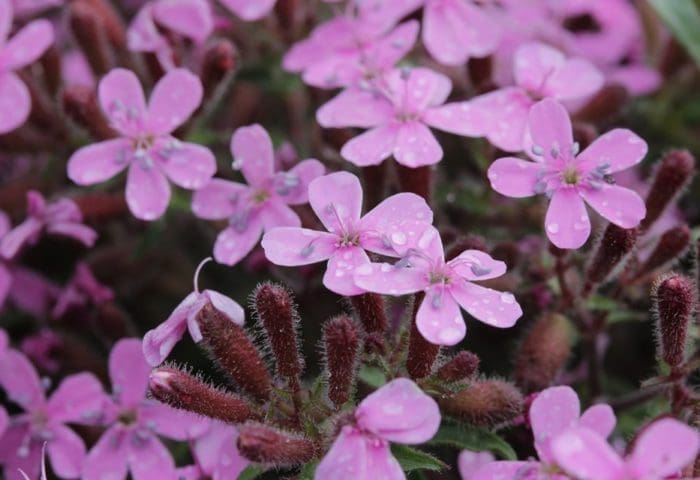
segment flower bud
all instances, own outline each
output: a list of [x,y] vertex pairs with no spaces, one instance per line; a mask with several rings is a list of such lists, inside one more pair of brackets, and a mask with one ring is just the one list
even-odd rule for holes
[[591,261],[588,266],[586,273],[586,283],[584,289],[584,295],[587,296],[592,290],[594,286],[605,281],[616,268],[623,263],[623,259],[627,257],[635,246],[638,234],[638,229],[624,229],[615,225],[610,223],[605,230],[595,250]]
[[414,168],[407,167],[397,163],[395,164],[401,190],[404,192],[410,192],[420,196],[430,205],[431,204],[432,182],[432,166],[428,165]]
[[214,95],[218,88],[226,82],[236,67],[238,62],[238,53],[233,43],[226,39],[217,39],[214,43],[209,46],[204,54],[201,76],[205,94],[204,99],[210,99]]
[[359,333],[356,325],[352,319],[346,315],[341,315],[327,321],[323,328],[323,345],[326,368],[328,391],[328,397],[338,409],[349,400],[355,382],[358,360],[360,352],[360,342]]
[[543,389],[551,385],[560,371],[564,366],[569,357],[571,348],[570,343],[567,320],[564,316],[557,314],[545,314],[538,319],[526,335],[517,353],[514,374],[515,383],[527,392],[531,392]]
[[523,396],[517,388],[510,383],[499,380],[490,380],[486,379],[474,382],[462,391],[441,401],[441,407],[445,413],[462,419],[477,426],[490,427],[512,420],[522,413],[524,404]]
[[115,59],[110,45],[106,35],[106,31],[97,10],[86,0],[77,0],[70,3],[69,10],[69,23],[74,36],[84,53],[94,73],[99,76],[106,74],[114,65]]
[[406,365],[407,370],[412,379],[417,379],[424,378],[432,373],[433,366],[437,358],[440,351],[440,346],[431,343],[426,340],[419,331],[416,324],[416,316],[419,308],[426,294],[421,292],[414,295],[413,317],[411,321],[411,328],[409,338],[409,344]]
[[603,120],[609,119],[619,114],[623,108],[629,101],[630,94],[625,87],[617,84],[608,84],[599,90],[589,101],[586,105],[577,112],[575,116],[576,120],[597,123]]
[[384,301],[381,295],[369,292],[360,295],[352,296],[350,299],[356,313],[366,333],[371,334],[376,333],[383,334],[386,330],[388,325],[385,309]]
[[687,342],[687,333],[689,321],[695,306],[695,287],[690,279],[678,274],[671,274],[661,278],[653,287],[652,294],[657,321],[657,334],[660,357],[670,366],[677,367],[684,359],[684,355]]
[[91,88],[80,85],[73,85],[67,87],[64,91],[62,97],[63,108],[66,114],[77,124],[88,131],[96,140],[104,140],[116,137],[116,132],[110,127],[109,123],[103,114],[98,104],[95,92]]
[[472,376],[477,372],[480,362],[479,356],[469,351],[461,351],[443,364],[438,370],[437,377],[441,380],[448,382],[454,382],[466,379]]
[[652,272],[663,267],[678,258],[687,248],[691,240],[691,233],[689,227],[684,224],[672,228],[666,231],[660,238],[654,249],[640,269],[638,274],[644,274]]
[[641,221],[640,230],[647,230],[662,214],[668,206],[674,202],[690,181],[694,172],[695,162],[693,155],[688,150],[672,150],[665,154],[661,160],[654,174],[652,184],[646,199],[646,217]]
[[250,461],[278,466],[292,466],[304,464],[313,459],[317,449],[315,444],[310,440],[301,436],[281,431],[270,426],[255,422],[248,422],[238,427],[239,433],[237,444],[239,452]]
[[161,367],[152,371],[149,382],[149,388],[152,396],[159,401],[175,408],[190,411],[208,417],[224,421],[228,423],[237,424],[249,419],[253,416],[253,412],[249,404],[243,399],[233,394],[222,391],[207,384],[192,375],[171,367]]

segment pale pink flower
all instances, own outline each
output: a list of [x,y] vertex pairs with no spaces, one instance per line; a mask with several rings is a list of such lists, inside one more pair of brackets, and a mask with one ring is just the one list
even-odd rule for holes
[[205,185],[216,172],[216,161],[210,150],[197,144],[182,142],[172,136],[172,132],[189,118],[201,103],[203,91],[200,79],[185,69],[172,70],[157,83],[147,106],[138,78],[130,70],[114,69],[100,81],[98,92],[100,104],[112,125],[122,136],[118,138],[83,147],[73,154],[68,163],[68,176],[78,185],[91,185],[105,181],[128,167],[126,194],[127,204],[135,217],[145,220],[154,220],[162,216],[169,204],[171,193],[168,179],[183,188],[195,190]]
[[355,268],[370,261],[364,250],[390,256],[397,256],[393,243],[405,243],[410,234],[408,226],[412,227],[415,235],[415,223],[432,224],[432,211],[421,197],[411,193],[402,193],[390,196],[361,218],[362,199],[363,195],[360,183],[356,176],[346,172],[338,172],[314,179],[309,185],[308,196],[311,207],[329,232],[324,232],[296,227],[281,227],[272,229],[264,235],[262,242],[266,257],[273,263],[284,266],[298,266],[329,260],[323,280],[324,285],[330,290],[341,295],[355,295],[365,292],[352,281]]
[[218,235],[214,248],[214,257],[220,264],[235,265],[251,251],[258,242],[263,232],[276,227],[301,227],[301,221],[289,205],[300,205],[308,202],[307,190],[310,182],[325,172],[323,165],[315,159],[304,160],[288,171],[275,171],[275,160],[272,142],[267,132],[258,124],[237,129],[232,136],[230,146],[234,160],[233,167],[241,170],[248,185],[216,178],[195,193],[192,202],[192,209],[197,217],[213,220],[228,219],[229,226]]
[[436,402],[422,391],[413,381],[403,378],[398,378],[388,383],[364,399],[355,410],[353,424],[344,426],[328,452],[317,467],[314,479],[319,480],[369,480],[377,478],[388,480],[401,480],[406,478],[401,468],[389,449],[389,442],[408,444],[419,444],[430,440],[438,430],[441,420],[439,409]]
[[534,161],[530,162],[519,158],[509,157],[496,160],[487,171],[492,188],[503,195],[520,198],[544,193],[551,199],[545,220],[545,231],[551,242],[559,248],[574,249],[581,247],[590,235],[591,223],[583,200],[610,222],[623,228],[633,228],[643,219],[646,213],[644,202],[636,192],[608,182],[609,175],[634,166],[642,160],[647,152],[647,144],[639,137],[627,129],[616,129],[606,133],[579,154],[577,145],[573,139],[571,122],[565,108],[554,99],[545,99],[532,107],[528,119],[529,136],[527,153]]
[[438,232],[433,226],[429,226],[402,245],[402,259],[394,265],[387,263],[368,263],[355,269],[355,284],[363,290],[389,295],[402,295],[418,292],[425,292],[425,296],[417,312],[416,325],[422,336],[431,343],[442,345],[455,345],[463,339],[466,333],[466,327],[460,307],[482,322],[498,328],[510,328],[523,313],[512,293],[493,290],[471,282],[497,278],[506,272],[506,263],[494,259],[484,252],[476,250],[466,250],[450,261],[445,261],[442,242]]

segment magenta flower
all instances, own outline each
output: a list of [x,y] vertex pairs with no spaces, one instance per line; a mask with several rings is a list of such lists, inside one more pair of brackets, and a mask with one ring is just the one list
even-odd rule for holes
[[465,136],[484,136],[495,146],[506,151],[523,151],[529,110],[539,99],[551,97],[565,103],[580,102],[598,91],[604,85],[604,77],[590,62],[582,58],[574,58],[568,59],[558,50],[541,43],[529,43],[519,48],[514,55],[514,70],[516,85],[482,95],[468,101],[443,107],[444,125],[438,124],[444,130]]
[[574,428],[556,437],[552,443],[552,453],[559,466],[577,479],[586,480],[648,480],[675,477],[682,468],[693,462],[700,448],[700,439],[696,430],[674,419],[664,418],[654,422],[643,430],[635,441],[631,453],[625,458],[621,458],[617,452],[596,432],[584,427]]
[[110,288],[100,283],[95,277],[88,264],[81,262],[76,265],[74,274],[67,285],[63,289],[59,295],[51,313],[51,317],[55,319],[63,317],[68,311],[78,308],[83,308],[89,305],[99,305],[103,303],[114,299],[114,293]]
[[27,193],[27,219],[3,236],[0,242],[0,255],[7,259],[14,259],[24,246],[34,244],[40,239],[42,232],[73,238],[87,247],[92,247],[97,237],[97,233],[91,228],[83,224],[82,214],[76,203],[69,199],[63,198],[48,204],[40,192],[32,190]]
[[351,88],[344,91],[321,107],[317,113],[317,120],[321,126],[328,128],[360,127],[371,129],[345,143],[340,154],[347,160],[358,166],[376,165],[393,154],[396,160],[403,165],[413,168],[438,163],[443,155],[442,149],[430,130],[429,126],[444,130],[452,128],[441,110],[451,109],[452,105],[442,106],[451,91],[451,82],[446,76],[425,68],[408,69],[396,69],[366,88]]
[[319,480],[331,479],[338,480],[367,480],[375,478],[394,480],[406,479],[403,471],[389,450],[389,442],[408,444],[419,444],[430,440],[438,430],[441,419],[437,403],[427,395],[412,381],[404,378],[398,378],[388,383],[365,398],[355,410],[353,424],[344,426],[329,451],[317,467],[314,479]]
[[194,342],[200,342],[202,337],[197,320],[197,315],[206,305],[210,304],[233,323],[243,326],[245,315],[244,310],[238,303],[218,292],[211,290],[199,291],[198,282],[199,273],[204,264],[212,258],[208,258],[201,262],[194,275],[194,290],[176,307],[167,320],[154,329],[146,333],[143,340],[143,354],[150,365],[155,367],[161,364],[169,354],[174,346],[182,337],[187,328]]
[[112,383],[112,397],[106,400],[106,424],[110,425],[88,454],[84,463],[82,475],[83,480],[100,480],[106,478],[114,480],[124,480],[130,470],[133,480],[172,479],[177,478],[175,464],[170,452],[159,440],[158,435],[181,441],[195,439],[209,428],[208,420],[185,411],[180,411],[146,398],[149,378],[151,368],[143,356],[141,342],[137,339],[122,339],[113,347],[109,359],[109,372]]
[[5,434],[0,439],[0,461],[3,465],[5,478],[11,480],[23,478],[17,469],[22,469],[30,478],[35,479],[39,476],[42,447],[45,442],[53,470],[61,478],[75,478],[79,477],[85,454],[85,446],[82,439],[66,423],[94,424],[101,413],[104,396],[100,383],[92,374],[82,373],[70,376],[64,379],[48,400],[45,395],[44,387],[35,369],[25,356],[14,350],[8,350],[0,356],[0,384],[6,391],[10,401],[22,407],[24,412],[13,417]]
[[[510,478],[537,479],[551,471],[553,466],[557,464],[552,448],[553,443],[558,441],[559,436],[571,429],[581,427],[594,432],[602,438],[608,437],[614,428],[616,420],[610,405],[602,404],[591,406],[581,416],[579,399],[575,391],[567,386],[550,387],[541,392],[532,403],[529,412],[529,418],[535,445],[540,461],[498,461],[487,463],[476,469],[471,479],[476,480],[495,480],[501,478]],[[564,480],[569,478],[563,475],[553,475],[551,480]]]
[[429,225],[432,221],[432,211],[421,197],[410,193],[402,193],[390,196],[361,218],[362,189],[356,176],[346,172],[338,172],[317,178],[310,183],[308,191],[309,204],[328,231],[324,232],[296,227],[280,227],[272,229],[264,235],[262,242],[266,257],[273,263],[284,266],[298,266],[329,260],[323,280],[324,285],[330,290],[341,295],[355,295],[365,292],[352,281],[355,267],[369,263],[365,250],[389,256],[398,256],[393,246],[407,243],[411,234],[415,235],[416,223]]
[[31,99],[29,91],[25,85],[14,72],[34,62],[41,57],[54,41],[53,26],[46,20],[39,20],[33,21],[21,29],[11,39],[7,38],[12,26],[13,16],[13,6],[10,0],[0,0],[0,134],[7,133],[21,126],[28,119],[31,109]]
[[11,268],[11,286],[7,300],[16,308],[32,315],[38,318],[44,318],[49,316],[51,309],[55,302],[60,292],[60,288],[48,279],[37,272],[19,266],[13,265]]
[[98,91],[100,104],[113,126],[123,137],[84,147],[73,154],[68,163],[68,176],[78,185],[91,185],[105,181],[128,167],[126,198],[130,211],[138,218],[144,220],[154,220],[162,216],[168,206],[171,194],[168,179],[186,189],[198,189],[205,185],[216,172],[216,161],[210,150],[199,145],[179,141],[170,134],[188,119],[201,103],[203,90],[199,78],[184,69],[172,70],[156,84],[147,107],[140,83],[134,72],[116,68],[101,80]]
[[202,474],[213,480],[227,480],[238,477],[243,470],[251,463],[241,456],[236,445],[238,432],[236,428],[215,420],[211,425],[208,432],[195,440],[192,450],[193,455]]
[[439,345],[455,345],[463,339],[466,333],[466,326],[460,311],[460,307],[482,322],[498,328],[510,328],[523,313],[512,293],[496,291],[471,282],[501,277],[506,271],[505,263],[495,260],[482,251],[466,250],[452,260],[445,262],[443,247],[438,231],[433,227],[429,226],[413,238],[402,250],[402,259],[394,265],[387,263],[369,263],[356,269],[354,277],[357,286],[367,291],[390,295],[402,295],[418,292],[426,292],[418,311],[415,323],[423,337],[430,342]]
[[623,228],[633,228],[643,219],[646,213],[644,202],[636,192],[607,182],[608,175],[632,167],[641,161],[647,153],[647,144],[639,137],[627,129],[616,129],[604,134],[579,154],[578,144],[574,143],[569,116],[563,106],[553,99],[545,99],[532,107],[528,120],[529,133],[532,146],[527,151],[534,163],[513,157],[500,158],[487,171],[492,188],[503,195],[519,198],[543,193],[551,198],[545,221],[546,233],[551,242],[559,248],[574,249],[581,247],[590,235],[591,223],[583,200],[610,222]]
[[228,219],[229,226],[218,235],[214,248],[214,258],[220,263],[232,266],[237,263],[253,249],[263,232],[276,227],[301,227],[299,216],[288,206],[308,203],[307,189],[310,182],[324,173],[325,169],[319,161],[312,159],[303,161],[288,171],[275,171],[275,156],[271,139],[265,129],[257,124],[237,129],[232,136],[230,147],[234,159],[233,167],[241,170],[249,185],[219,179],[214,179],[193,195],[192,210],[198,217],[213,220]]

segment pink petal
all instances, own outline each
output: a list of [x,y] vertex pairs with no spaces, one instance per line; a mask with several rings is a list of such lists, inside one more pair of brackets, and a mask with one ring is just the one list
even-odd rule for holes
[[535,441],[535,446],[542,461],[550,464],[553,460],[549,442],[561,433],[577,426],[579,421],[580,407],[578,396],[574,390],[567,386],[546,388],[538,395],[532,403],[529,412],[529,417]]
[[349,296],[364,293],[364,290],[357,286],[354,281],[354,273],[356,268],[362,265],[369,263],[369,258],[361,247],[339,247],[328,262],[326,271],[323,278],[323,283],[326,288],[340,295]]
[[122,339],[116,343],[109,355],[109,373],[112,384],[112,390],[122,407],[133,407],[140,404],[144,400],[147,389],[151,367],[146,361],[143,352],[141,340],[135,339]]
[[205,290],[203,293],[209,300],[214,308],[223,314],[232,322],[238,325],[244,325],[245,313],[242,307],[236,302],[229,297],[213,290]]
[[104,394],[102,386],[98,379],[93,374],[84,372],[66,377],[51,396],[48,402],[48,410],[52,419],[62,422],[84,423],[87,419],[96,417],[100,413],[104,399]]
[[[6,300],[9,294],[12,284],[12,275],[8,268],[4,264],[0,263],[0,311],[2,311]],[[0,356],[4,350],[2,346],[3,341],[0,341]]]
[[14,130],[23,124],[29,116],[31,108],[31,98],[28,89],[20,79],[13,73],[10,72],[0,73],[0,135]]
[[190,38],[199,43],[204,42],[211,33],[214,26],[214,21],[212,13],[208,3],[204,0],[162,0],[153,4],[153,13],[159,23],[171,30],[182,35]]
[[399,128],[393,153],[397,162],[405,166],[412,168],[438,163],[442,159],[443,153],[442,149],[437,141],[428,127],[421,123],[416,122],[402,124]]
[[274,152],[272,142],[266,130],[258,124],[254,124],[249,126],[238,128],[234,133],[231,139],[231,152],[234,159],[234,168],[240,168],[247,182],[252,186],[262,186],[274,175]]
[[305,84],[324,89],[330,89],[342,87],[349,87],[359,85],[363,79],[365,64],[362,59],[362,53],[358,48],[353,48],[347,51],[340,51],[336,53],[310,65],[303,73],[302,78]]
[[469,102],[455,102],[428,109],[424,112],[421,118],[426,125],[441,130],[459,135],[476,137],[484,135],[483,115],[473,111]]
[[588,408],[581,416],[579,423],[580,426],[588,428],[604,438],[606,438],[613,432],[616,422],[616,417],[611,407],[606,404],[597,404]]
[[276,0],[220,0],[221,4],[245,21],[253,21],[258,20],[266,16],[270,12],[274,5]]
[[456,0],[446,1],[427,1],[423,15],[423,41],[429,53],[439,62],[446,65],[460,65],[466,62],[470,56],[479,57],[487,56],[497,48],[500,37],[500,29],[491,17],[487,15],[478,7],[469,3]]
[[308,191],[309,202],[313,210],[329,232],[340,234],[341,230],[346,232],[358,223],[361,212],[363,196],[362,188],[358,179],[355,175],[345,172],[338,172],[316,178],[310,183]]
[[591,63],[587,60],[579,58],[575,58],[566,61],[562,66],[554,71],[548,78],[543,89],[544,95],[552,96],[562,101],[584,99],[590,97],[601,89],[605,83],[605,79],[602,73]]
[[608,81],[612,83],[618,83],[626,87],[633,96],[646,95],[655,92],[661,84],[662,78],[659,72],[654,69],[642,64],[633,64],[631,65],[619,66],[607,74]]
[[260,219],[266,231],[272,228],[279,227],[301,227],[301,221],[297,213],[284,203],[276,198],[274,198],[267,201],[258,212]]
[[34,367],[25,356],[14,350],[9,349],[0,356],[0,384],[7,393],[9,400],[21,406],[28,411],[32,411],[43,406],[45,402],[44,392],[38,375]]
[[377,165],[390,156],[395,145],[398,132],[398,127],[395,125],[383,125],[367,131],[353,138],[343,146],[340,153],[342,157],[359,167]]
[[0,243],[0,255],[6,259],[14,259],[21,250],[26,246],[30,244],[36,243],[44,226],[42,221],[34,217],[28,217],[25,221],[18,225],[3,237]]
[[555,151],[557,155],[559,151],[569,149],[573,144],[573,139],[571,123],[569,116],[565,108],[557,101],[551,98],[547,98],[535,104],[531,109],[529,113],[528,122],[529,133],[535,147],[543,149],[544,158],[554,162],[555,158],[551,151]]
[[249,461],[242,457],[238,451],[236,444],[238,432],[234,427],[218,422],[212,422],[211,427],[207,433],[196,440],[192,448],[195,459],[204,472],[211,476],[213,480],[226,480],[228,476],[236,476],[249,465]]
[[488,173],[488,177],[492,188],[500,194],[510,197],[519,198],[528,197],[536,194],[536,186],[539,181],[538,174],[542,169],[542,165],[535,162],[529,161],[514,157],[498,158],[489,168]]
[[130,210],[135,217],[142,220],[151,221],[161,217],[165,212],[169,204],[171,192],[169,184],[165,176],[158,169],[151,167],[144,167],[136,163],[132,163],[129,169],[128,173],[126,189],[126,199]]
[[411,51],[417,39],[419,28],[419,23],[415,20],[409,20],[399,25],[393,30],[381,38],[377,40],[367,49],[365,61],[368,63],[370,73],[380,74],[382,72],[391,68],[400,60]]
[[107,180],[125,169],[128,164],[127,159],[131,154],[132,150],[130,141],[122,138],[91,144],[81,148],[72,155],[68,162],[68,177],[78,185],[91,185]]
[[127,442],[122,441],[122,427],[118,426],[114,426],[104,432],[98,441],[92,448],[86,457],[83,465],[82,478],[85,480],[102,480],[106,473],[116,480],[125,480],[127,473]]
[[498,461],[486,464],[477,470],[473,476],[464,478],[464,480],[488,480],[505,479],[532,480],[551,480],[559,480],[559,477],[542,476],[542,467],[538,462],[512,461]]
[[283,69],[292,72],[300,72],[323,59],[336,54],[335,50],[339,50],[352,43],[351,40],[354,36],[354,22],[346,16],[340,15],[317,26],[312,32],[310,37],[294,44],[285,55],[283,59]]
[[0,45],[3,45],[5,42],[11,29],[13,20],[13,3],[9,0],[0,0]]
[[253,215],[240,227],[231,225],[219,233],[214,248],[214,256],[217,262],[231,266],[236,264],[252,250],[257,243],[263,231],[263,226],[261,220],[258,216]]
[[[405,72],[401,70],[394,70],[388,77],[387,81],[394,85],[394,93],[400,97],[399,101],[404,107],[416,112],[421,112],[429,107],[435,107],[444,103],[449,95],[452,88],[452,84],[449,78],[442,74],[427,68],[417,67],[411,69],[408,74],[408,78],[404,81]],[[404,92],[411,92],[407,97]]]
[[577,157],[577,162],[588,171],[600,166],[606,166],[605,173],[613,173],[627,169],[641,162],[648,152],[648,147],[645,141],[633,132],[626,129],[615,129],[606,133],[597,139]]
[[602,216],[611,222],[623,228],[632,228],[637,226],[646,214],[646,209],[643,199],[635,192],[626,188],[614,185],[602,184],[602,187],[598,189],[588,188],[580,188],[580,194],[587,203]]
[[437,431],[441,420],[440,412],[436,402],[422,391],[414,382],[406,378],[398,378],[386,384],[365,398],[354,412],[359,427],[372,432],[381,438],[389,441],[407,444],[417,444],[425,442],[431,439]]
[[552,243],[559,248],[566,249],[576,249],[582,246],[590,236],[591,226],[589,217],[582,199],[583,189],[579,190],[569,187],[562,187],[555,191],[550,201],[545,220],[545,228],[547,236]]
[[568,473],[582,480],[618,480],[625,477],[625,466],[623,461],[611,447],[600,436],[585,428],[576,428],[563,433],[552,440],[551,447],[553,455],[558,465]]
[[53,223],[48,225],[46,229],[47,233],[71,238],[83,244],[84,246],[89,247],[93,246],[97,238],[97,233],[91,228],[85,225],[78,223],[69,223]]
[[55,436],[47,444],[47,449],[53,471],[61,478],[76,478],[80,476],[81,470],[86,452],[85,445],[82,439],[68,427],[61,425],[55,425],[50,432]]
[[143,90],[138,78],[132,71],[118,68],[109,72],[100,82],[98,88],[98,95],[101,107],[111,121],[113,127],[118,129],[123,135],[134,136],[141,133],[146,106]]
[[[357,88],[350,88],[345,90],[319,108],[316,114],[317,121],[323,128],[340,128],[349,127],[372,128],[389,122],[394,114],[394,109],[390,101],[380,93],[375,91]],[[362,108],[357,107],[362,104]]]
[[159,478],[168,479],[172,479],[176,478],[176,467],[172,456],[170,452],[161,442],[158,438],[153,435],[143,443],[130,443],[128,447],[131,453],[128,455],[129,463],[129,467],[134,480],[151,480]]
[[[396,458],[393,456],[387,443],[370,439],[366,439],[367,472],[366,479],[370,480],[375,478],[379,478],[387,480],[404,480],[406,476]],[[348,480],[354,480],[358,477],[349,477]]]
[[158,81],[151,95],[148,106],[148,128],[150,132],[159,135],[168,134],[187,121],[201,103],[203,94],[203,87],[198,77],[185,69],[176,69],[169,72]]
[[129,25],[127,32],[127,39],[128,49],[132,51],[136,51],[155,52],[168,47],[167,40],[161,33],[155,23],[153,12],[154,3],[146,3],[137,13]]
[[490,279],[499,277],[505,274],[507,268],[505,263],[501,261],[493,259],[490,255],[482,251],[476,250],[465,250],[456,257],[448,262],[448,265],[460,276],[469,281],[477,281]]
[[28,451],[26,455],[19,455],[18,451],[21,447],[26,436],[30,434],[25,423],[18,425],[12,425],[0,439],[0,456],[4,469],[4,475],[3,479],[10,480],[26,480],[26,477],[20,472],[24,472],[32,479],[38,479],[41,471],[42,453],[42,447],[40,441],[31,441],[28,446]]
[[54,41],[54,34],[52,24],[47,20],[35,20],[24,27],[11,38],[4,46],[0,47],[0,64],[4,71],[16,70],[26,66],[38,60]]
[[491,289],[469,282],[463,282],[465,283],[452,285],[450,291],[455,300],[472,316],[482,322],[494,327],[501,328],[511,328],[522,315],[522,309],[512,293],[499,291]]
[[696,456],[700,447],[700,438],[696,430],[674,419],[664,418],[655,422],[642,431],[635,443],[633,451],[628,460],[629,467],[640,478],[664,478],[676,474],[679,470],[692,463]]
[[322,163],[314,159],[308,159],[301,162],[289,170],[287,174],[295,176],[299,181],[298,185],[290,189],[283,195],[278,192],[285,202],[290,205],[296,205],[308,203],[308,187],[311,181],[325,174],[325,168]]
[[543,43],[537,42],[531,42],[523,45],[517,49],[514,55],[514,74],[517,85],[524,89],[537,94],[542,94],[543,88],[549,77],[555,73],[560,67],[564,65],[566,59],[563,53],[557,49]]
[[180,187],[192,190],[196,190],[202,187],[208,183],[216,172],[216,160],[212,152],[208,148],[192,143],[183,142],[183,143],[178,142],[176,147],[168,151],[167,159],[159,162],[160,168],[171,181]]
[[143,353],[148,363],[154,367],[160,365],[167,357],[175,345],[183,336],[187,326],[187,319],[188,313],[198,296],[194,291],[186,297],[173,311],[168,318],[156,328],[147,332],[143,339]]
[[466,333],[466,326],[458,304],[445,286],[431,286],[426,289],[426,293],[417,313],[416,324],[419,331],[426,340],[434,344],[449,346],[455,345],[463,339]]
[[367,467],[367,441],[364,435],[358,430],[350,426],[344,426],[329,450],[323,458],[316,469],[314,479],[317,480],[334,479],[341,480],[366,480],[368,472]]
[[210,220],[216,220],[225,219],[233,215],[236,211],[241,209],[241,204],[243,200],[249,192],[249,187],[245,185],[217,178],[213,178],[208,184],[194,192],[192,200],[192,211],[197,217]]
[[264,234],[261,244],[269,261],[275,264],[283,266],[297,266],[320,262],[329,259],[337,249],[338,236],[332,234],[308,229],[291,227],[275,228]]
[[140,412],[140,420],[151,428],[157,433],[162,436],[174,440],[185,441],[194,439],[204,434],[210,428],[210,419],[191,412],[180,410],[158,403],[153,403],[147,407],[143,407]]
[[473,452],[468,450],[464,450],[460,452],[458,459],[458,468],[460,475],[463,480],[472,480],[480,469],[485,465],[495,461],[495,457],[491,453],[486,451],[480,452]]
[[420,291],[424,289],[429,284],[429,280],[425,271],[420,269],[412,268],[400,268],[387,263],[369,263],[356,268],[354,275],[354,281],[357,286],[366,291],[389,295],[403,295]]

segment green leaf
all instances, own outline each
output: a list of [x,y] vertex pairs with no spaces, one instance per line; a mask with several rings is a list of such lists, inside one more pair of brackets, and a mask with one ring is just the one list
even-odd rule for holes
[[382,370],[378,368],[374,367],[367,366],[363,366],[360,370],[358,375],[361,380],[368,385],[375,388],[379,388],[385,384],[386,384],[386,377]]
[[392,453],[399,463],[404,472],[411,472],[417,470],[424,470],[439,471],[447,468],[447,465],[439,459],[428,453],[404,445],[392,444],[391,449]]
[[443,424],[437,433],[429,443],[436,445],[449,445],[461,449],[468,449],[474,451],[489,451],[493,452],[501,458],[507,460],[517,460],[517,455],[510,445],[500,437],[490,431],[471,426],[458,424]]
[[654,8],[657,13],[670,29],[678,41],[686,48],[688,52],[694,59],[697,64],[700,65],[700,11],[695,3],[691,0],[648,0],[650,5]]
[[239,476],[237,480],[254,480],[265,472],[264,468],[258,465],[250,465],[244,469]]
[[298,480],[313,480],[314,478],[315,471],[318,465],[318,462],[314,462],[306,465],[302,468],[298,476]]

